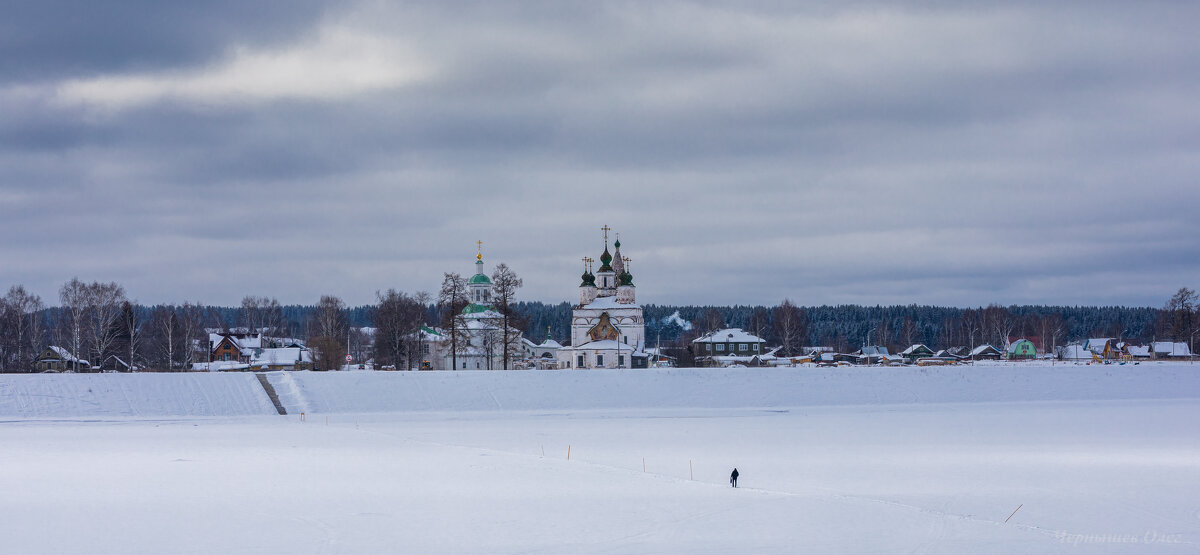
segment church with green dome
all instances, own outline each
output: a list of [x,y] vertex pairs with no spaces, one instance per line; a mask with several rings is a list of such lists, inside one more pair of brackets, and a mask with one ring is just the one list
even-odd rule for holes
[[612,229],[604,225],[604,250],[599,259],[600,267],[593,273],[594,259],[583,257],[584,269],[580,286],[580,303],[572,309],[571,344],[560,348],[557,353],[559,368],[644,368],[648,366],[649,354],[645,352],[645,330],[642,308],[636,303],[636,289],[629,267],[631,260],[622,256],[619,236],[613,244],[614,252],[609,252],[608,233]]

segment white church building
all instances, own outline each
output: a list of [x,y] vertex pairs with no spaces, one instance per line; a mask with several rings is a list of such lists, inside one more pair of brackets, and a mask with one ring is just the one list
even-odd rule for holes
[[[468,303],[461,311],[460,317],[454,320],[461,337],[456,353],[452,353],[449,332],[443,329],[422,329],[423,355],[433,362],[432,369],[477,370],[502,370],[505,335],[502,331],[503,325],[503,315],[496,311],[493,304],[493,282],[484,272],[481,250],[477,255],[475,263],[475,274],[466,280]],[[510,368],[516,365],[512,363],[522,358],[523,351],[520,331],[510,327],[507,336],[509,342]]]
[[650,355],[646,351],[643,309],[636,303],[636,290],[629,268],[629,259],[621,256],[619,237],[614,244],[615,254],[609,254],[608,233],[611,229],[604,226],[604,251],[600,258],[601,265],[598,271],[592,273],[593,259],[584,258],[584,271],[580,288],[580,302],[572,311],[570,346],[559,347],[557,354],[558,368],[647,368]]

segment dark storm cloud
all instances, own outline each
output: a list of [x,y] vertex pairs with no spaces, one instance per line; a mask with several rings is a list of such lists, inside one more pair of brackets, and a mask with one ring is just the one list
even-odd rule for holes
[[327,8],[324,2],[305,0],[250,2],[227,0],[206,0],[186,2],[165,2],[149,0],[125,0],[118,2],[97,2],[82,0],[14,0],[6,2],[0,27],[0,84],[53,79],[118,71],[166,69],[212,61],[222,55],[232,43],[261,45],[283,40],[292,40],[296,34],[307,32]]
[[444,271],[470,272],[474,241],[483,238],[488,264],[505,261],[525,277],[524,297],[555,301],[573,296],[580,255],[598,256],[600,224],[621,230],[645,302],[714,303],[926,303],[969,305],[1015,302],[1156,304],[1197,275],[1200,148],[1200,48],[1189,26],[1200,10],[1188,3],[846,4],[627,3],[288,4],[93,7],[18,5],[0,37],[0,117],[0,230],[17,240],[0,247],[0,280],[29,285],[48,297],[70,276],[119,280],[144,301],[195,299],[234,304],[245,294],[271,294],[286,302],[308,302],[325,292],[366,303],[378,288],[434,289]]

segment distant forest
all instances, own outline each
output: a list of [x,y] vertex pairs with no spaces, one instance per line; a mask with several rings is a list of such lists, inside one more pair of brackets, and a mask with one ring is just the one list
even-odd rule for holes
[[[1051,333],[1057,335],[1058,344],[1093,337],[1111,337],[1137,341],[1151,341],[1158,331],[1160,309],[1146,307],[996,306],[971,309],[915,305],[891,306],[827,305],[794,308],[795,346],[827,346],[843,352],[855,350],[865,344],[898,347],[921,343],[937,348],[972,344],[970,335],[974,334],[974,344],[997,343],[1002,337],[1047,335],[1046,346],[1054,343]],[[644,305],[647,342],[675,343],[682,339],[694,338],[705,332],[726,327],[741,328],[766,339],[773,347],[788,342],[776,321],[781,306],[698,306]],[[516,304],[514,308],[526,320],[525,335],[538,342],[544,338],[548,327],[552,336],[561,342],[569,336],[571,308],[570,303],[548,304],[534,302]]]
[[[325,296],[315,305],[281,305],[273,298],[247,296],[239,308],[190,304],[145,306],[131,303],[118,283],[86,283],[74,278],[60,290],[61,306],[49,306],[17,285],[0,298],[0,369],[28,370],[37,354],[51,345],[64,347],[104,366],[132,359],[139,368],[185,369],[205,356],[192,346],[206,344],[206,331],[269,330],[270,337],[299,339],[323,354],[322,367],[334,367],[348,352],[357,360],[404,357],[413,347],[403,343],[421,325],[446,328],[451,306],[465,306],[464,298],[438,304],[428,295],[409,296],[394,290],[380,296],[380,304],[349,307],[336,297]],[[1096,336],[1144,344],[1154,340],[1193,342],[1200,326],[1200,302],[1195,291],[1184,287],[1161,307],[993,305],[973,309],[919,305],[879,306],[797,306],[786,300],[777,306],[700,306],[644,305],[647,348],[660,345],[685,357],[692,340],[709,331],[738,327],[765,339],[769,347],[780,347],[783,355],[799,354],[810,347],[826,347],[838,352],[852,352],[865,345],[885,346],[895,352],[920,342],[933,349],[989,344],[1001,348],[1017,338],[1029,338],[1041,352]],[[507,304],[510,321],[536,344],[550,337],[562,344],[570,343],[571,303],[514,302]],[[375,334],[361,328],[378,328]]]
[[[1000,342],[1001,336],[1033,337],[1055,331],[1044,324],[1058,326],[1057,337],[1059,345],[1092,337],[1110,337],[1143,342],[1167,338],[1160,324],[1160,309],[1146,307],[1017,305],[1005,307],[995,306],[971,309],[917,305],[878,306],[829,305],[800,307],[795,341],[797,346],[827,346],[849,351],[864,345],[905,346],[917,343],[940,347],[972,344],[970,335],[975,334],[975,344]],[[773,346],[784,343],[775,321],[781,307],[740,305],[736,306],[658,305],[643,305],[647,342],[675,343],[720,328],[741,328],[767,339]],[[526,337],[539,344],[549,336],[561,343],[569,342],[572,303],[516,302],[512,308]],[[318,305],[281,305],[281,335],[305,339],[311,335],[308,329]],[[241,307],[201,306],[195,308],[204,315],[205,327],[213,329],[234,329],[245,325]],[[375,305],[364,305],[344,308],[346,321],[352,328],[375,327]],[[51,307],[42,310],[47,329],[57,329],[63,308]],[[424,320],[431,327],[444,320],[437,305],[427,305]],[[134,309],[148,320],[154,307],[134,304]],[[1046,346],[1055,342],[1047,336]]]

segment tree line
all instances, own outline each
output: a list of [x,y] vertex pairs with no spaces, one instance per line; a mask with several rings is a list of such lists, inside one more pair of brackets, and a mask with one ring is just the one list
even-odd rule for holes
[[[464,277],[448,272],[436,297],[424,292],[408,293],[391,289],[377,293],[374,304],[350,307],[334,295],[323,295],[314,305],[284,305],[267,296],[246,296],[239,307],[221,307],[196,303],[140,305],[118,283],[86,282],[74,278],[61,286],[55,307],[16,284],[0,300],[0,371],[31,371],[34,359],[50,345],[62,347],[90,365],[107,369],[186,370],[205,360],[209,332],[259,332],[285,343],[289,339],[305,343],[315,352],[318,368],[337,368],[349,353],[357,362],[373,358],[377,366],[412,367],[426,355],[425,335],[417,332],[424,326],[438,327],[446,334],[452,358],[466,349],[461,309],[469,304]],[[691,341],[706,332],[736,326],[761,337],[788,356],[814,345],[849,353],[865,345],[881,345],[897,351],[918,342],[937,348],[991,344],[1000,348],[1012,337],[1036,338],[1044,350],[1091,337],[1110,337],[1132,342],[1171,341],[1194,343],[1200,324],[1200,302],[1195,291],[1184,286],[1161,307],[1011,305],[964,308],[917,305],[877,306],[844,305],[803,306],[786,299],[776,306],[643,305],[648,346],[672,349],[687,363]],[[503,263],[492,276],[496,298],[491,300],[503,320],[497,329],[517,329],[536,344],[549,337],[568,344],[572,304],[514,300],[522,281]],[[494,341],[507,368],[512,361],[514,338],[508,332]]]

